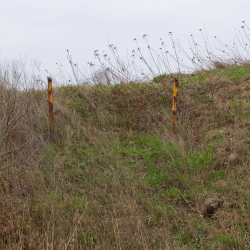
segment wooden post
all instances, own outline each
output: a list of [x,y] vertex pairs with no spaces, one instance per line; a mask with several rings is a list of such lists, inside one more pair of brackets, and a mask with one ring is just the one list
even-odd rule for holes
[[172,123],[172,132],[174,135],[175,131],[176,121],[177,103],[177,99],[178,83],[178,78],[175,78],[174,80],[174,84],[173,99],[173,108]]
[[49,110],[49,114],[50,130],[50,135],[53,139],[54,133],[54,123],[53,110],[53,106],[52,89],[52,81],[51,77],[48,77],[48,96]]

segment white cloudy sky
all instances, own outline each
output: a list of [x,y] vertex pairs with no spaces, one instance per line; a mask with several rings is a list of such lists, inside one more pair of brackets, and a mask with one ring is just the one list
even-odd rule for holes
[[179,39],[182,44],[186,43],[191,32],[195,35],[199,35],[199,29],[205,26],[209,37],[218,36],[224,41],[228,43],[233,40],[235,28],[240,28],[243,20],[250,23],[249,16],[250,0],[87,0],[1,0],[0,15],[0,57],[10,59],[21,55],[36,59],[42,63],[42,67],[53,71],[56,62],[67,64],[66,52],[68,48],[76,62],[83,66],[89,61],[94,61],[93,51],[97,49],[101,51],[107,50],[108,41],[116,45],[122,55],[126,55],[126,50],[131,51],[134,47],[133,38],[141,39],[144,34],[148,34],[151,47],[157,47],[160,43],[159,38],[166,38],[169,31],[174,32],[174,37]]

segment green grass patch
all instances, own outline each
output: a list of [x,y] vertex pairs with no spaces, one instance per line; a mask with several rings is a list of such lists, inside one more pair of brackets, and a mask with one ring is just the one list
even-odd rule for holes
[[240,249],[241,246],[240,246],[239,242],[235,240],[235,239],[232,235],[226,234],[225,235],[221,235],[216,237],[218,242],[222,243],[225,246],[229,247],[233,249]]
[[153,78],[153,81],[158,81],[156,80],[164,78],[168,75],[165,73],[164,73],[162,74],[157,76]]

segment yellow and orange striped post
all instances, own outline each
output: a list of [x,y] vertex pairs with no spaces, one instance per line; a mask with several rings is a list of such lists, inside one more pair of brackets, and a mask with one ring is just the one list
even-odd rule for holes
[[174,135],[175,131],[176,121],[177,103],[177,99],[178,83],[178,78],[175,78],[174,81],[173,99],[173,108],[172,123],[172,132]]
[[48,77],[48,97],[49,109],[49,113],[50,129],[50,136],[53,137],[54,135],[54,123],[53,110],[53,106],[52,89],[52,81],[51,77]]

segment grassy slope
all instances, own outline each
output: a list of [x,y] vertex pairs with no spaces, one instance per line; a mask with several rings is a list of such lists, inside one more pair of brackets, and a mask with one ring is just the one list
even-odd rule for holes
[[[1,193],[4,197],[11,194],[14,198],[10,202],[1,203],[1,214],[3,246],[9,249],[202,249],[250,249],[249,152],[250,108],[249,104],[250,90],[250,65],[239,67],[231,67],[188,75],[179,75],[177,134],[171,136],[172,76],[164,76],[154,79],[153,83],[134,84],[135,83],[96,87],[61,87],[54,90],[56,137],[41,148],[39,154],[44,157],[41,162],[13,180],[2,180]],[[202,216],[203,203],[214,194],[222,201],[219,208],[212,216]],[[45,139],[49,131],[47,121],[43,118],[39,128]],[[22,190],[22,196],[13,192],[15,184]],[[39,98],[46,100],[46,93],[40,92]],[[47,108],[42,102],[40,108],[46,112]]]

